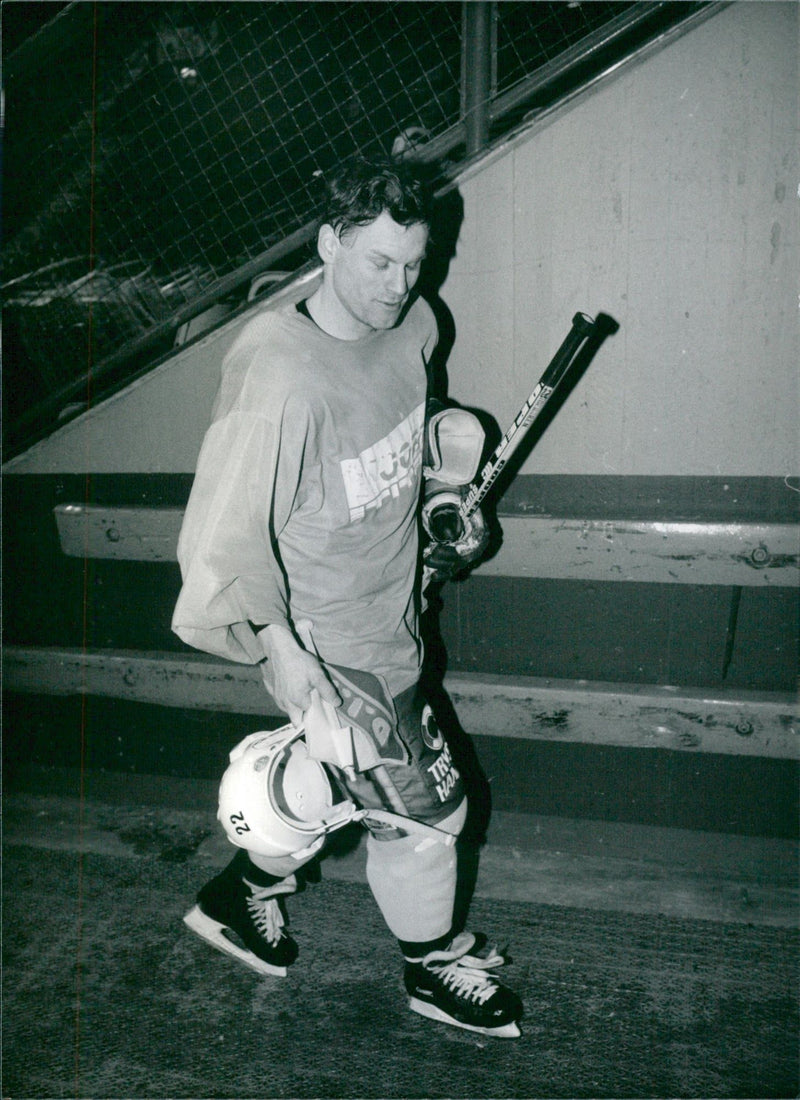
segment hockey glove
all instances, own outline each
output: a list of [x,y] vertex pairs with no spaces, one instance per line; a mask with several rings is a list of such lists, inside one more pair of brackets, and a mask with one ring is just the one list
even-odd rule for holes
[[458,508],[468,487],[460,489],[445,489],[433,492],[424,503],[422,517],[423,526],[430,540],[423,552],[424,584],[447,580],[461,572],[479,559],[487,548],[490,535],[482,514],[479,509],[464,521]]
[[427,405],[423,470],[426,481],[433,480],[443,486],[460,486],[471,482],[476,474],[484,443],[484,433],[478,418],[466,409],[446,407],[434,399],[430,399]]

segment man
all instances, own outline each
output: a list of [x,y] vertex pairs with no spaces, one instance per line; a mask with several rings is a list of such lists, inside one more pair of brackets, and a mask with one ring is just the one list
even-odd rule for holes
[[[285,927],[283,899],[297,888],[294,872],[321,849],[327,832],[350,819],[367,826],[367,877],[373,895],[405,958],[404,978],[412,1009],[432,1018],[489,1034],[517,1036],[522,1003],[488,971],[504,960],[477,956],[475,936],[452,930],[457,868],[453,844],[467,817],[463,784],[419,684],[422,653],[418,621],[423,600],[418,536],[421,498],[426,527],[450,529],[451,543],[426,550],[425,580],[455,571],[483,553],[485,532],[479,515],[464,528],[456,513],[459,489],[475,476],[483,438],[476,419],[462,410],[437,409],[427,418],[427,368],[438,337],[431,307],[412,294],[428,245],[432,200],[422,180],[400,162],[355,159],[332,179],[316,243],[323,267],[321,281],[305,301],[261,313],[245,327],[226,358],[212,421],[202,451],[178,546],[184,582],[172,626],[188,644],[236,660],[260,664],[266,686],[292,724],[273,735],[255,735],[234,750],[220,793],[220,819],[240,851],[227,869],[203,888],[185,922],[204,938],[262,972],[283,974],[298,952]],[[328,777],[347,800],[334,808],[328,797]],[[227,932],[236,931],[246,948],[232,945]]]

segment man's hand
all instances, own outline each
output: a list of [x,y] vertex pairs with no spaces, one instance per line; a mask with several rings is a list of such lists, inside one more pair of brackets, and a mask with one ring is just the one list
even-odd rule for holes
[[316,689],[322,698],[337,707],[341,706],[342,700],[315,655],[302,648],[288,627],[281,624],[271,624],[257,634],[268,659],[260,665],[265,685],[272,695],[279,707],[287,713],[292,724],[298,727],[303,725],[303,716],[311,704],[311,692]]

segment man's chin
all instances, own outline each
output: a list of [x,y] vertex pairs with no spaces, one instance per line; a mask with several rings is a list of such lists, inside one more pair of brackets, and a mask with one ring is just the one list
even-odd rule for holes
[[374,313],[373,328],[377,330],[387,330],[395,327],[407,310],[410,301],[406,301],[397,306],[387,306],[377,309]]

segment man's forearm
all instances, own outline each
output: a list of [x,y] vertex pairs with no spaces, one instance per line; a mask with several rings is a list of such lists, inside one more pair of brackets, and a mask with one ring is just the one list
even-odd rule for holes
[[267,624],[256,624],[250,623],[264,651],[265,659],[274,660],[280,656],[290,656],[297,652],[304,652],[303,648],[299,643],[290,627],[285,623],[274,622]]

